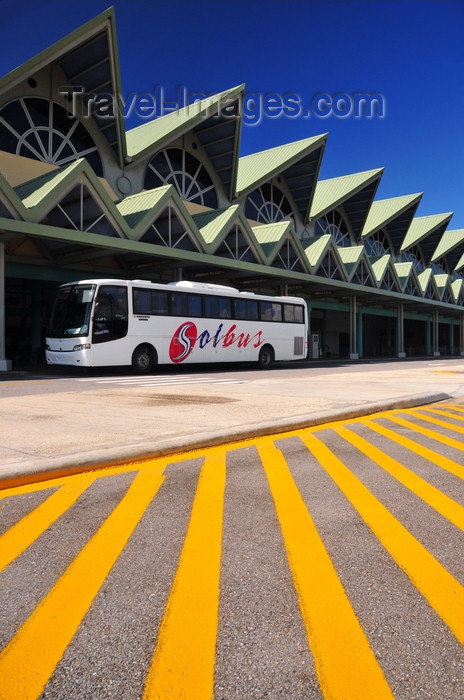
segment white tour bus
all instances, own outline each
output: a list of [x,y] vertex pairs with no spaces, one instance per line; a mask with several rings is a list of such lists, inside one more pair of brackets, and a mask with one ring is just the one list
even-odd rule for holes
[[64,284],[59,288],[52,312],[46,340],[46,358],[48,364],[90,367],[131,365],[137,373],[148,373],[158,364],[230,362],[257,362],[261,368],[269,368],[274,361],[305,359],[307,350],[307,311],[304,299],[296,297],[273,297],[238,291],[232,287],[183,281],[169,284],[160,284],[139,280],[93,279]]

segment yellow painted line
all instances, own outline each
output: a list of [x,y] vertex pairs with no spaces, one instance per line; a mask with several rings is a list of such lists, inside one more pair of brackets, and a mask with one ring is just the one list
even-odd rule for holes
[[158,490],[164,478],[162,475],[166,462],[159,462],[150,469],[139,472],[121,501],[27,620],[0,655],[0,700],[36,700],[40,694],[77,630],[100,588],[150,502]]
[[213,698],[216,636],[217,636],[224,493],[226,480],[226,453],[224,448],[208,449],[200,475],[187,533],[173,585],[160,628],[156,650],[147,676],[143,699],[148,700],[208,699]]
[[[414,431],[431,439],[451,447],[460,451],[464,451],[464,444],[463,442],[426,428],[416,423],[404,419],[396,415],[389,414],[384,416],[388,420],[402,426]],[[415,451],[417,446],[424,447],[424,446],[411,439],[409,439],[399,434],[395,433],[395,441],[397,436],[400,438],[398,442]],[[429,449],[430,454],[442,456]]]
[[282,454],[274,445],[271,439],[261,439],[256,442],[274,501],[300,606],[322,693],[325,698],[333,700],[374,700],[392,699],[393,695],[353,609],[325,547],[295,483]]
[[437,407],[449,409],[457,411],[461,413],[464,412],[464,405],[462,404],[451,404],[441,403],[437,405]]
[[460,422],[464,421],[464,417],[449,412],[436,407],[432,408],[433,407],[421,407],[417,410],[423,411],[441,416],[447,417],[455,420]]
[[[415,441],[372,421],[369,426],[370,428],[419,455],[428,461],[442,468],[460,479],[464,479],[464,466],[439,453],[434,451]],[[420,433],[456,448],[452,439],[421,427],[395,416],[389,415],[385,417],[394,422],[407,427],[411,426]],[[462,443],[458,443],[457,449],[464,450]]]
[[[333,430],[368,457],[405,487],[421,499],[437,512],[460,529],[464,531],[464,507],[393,458],[357,434],[343,427],[338,427]],[[383,427],[377,425],[370,421],[366,420],[362,422],[366,427],[384,435]],[[386,428],[387,437],[389,432]]]
[[437,425],[461,434],[464,434],[464,427],[459,426],[439,419],[431,416],[425,415],[422,411],[425,409],[421,409],[421,411],[417,410],[411,411],[409,413],[416,418],[421,420],[427,422]]
[[464,588],[388,510],[336,456],[324,443],[307,431],[301,431],[301,439],[331,477],[395,561],[406,574],[435,611],[449,627],[460,643],[464,643]]
[[0,572],[26,549],[72,505],[93,482],[94,478],[86,475],[73,479],[53,493],[47,499],[14,525],[0,537]]

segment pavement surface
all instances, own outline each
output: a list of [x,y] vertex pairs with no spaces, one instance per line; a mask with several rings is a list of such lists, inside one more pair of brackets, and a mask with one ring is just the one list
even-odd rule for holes
[[231,370],[209,372],[205,368],[182,374],[170,368],[155,376],[136,378],[129,371],[83,375],[20,372],[0,373],[0,488],[109,465],[122,464],[137,460],[277,433],[368,414],[378,411],[422,405],[464,395],[464,359],[427,358],[419,361],[336,363],[302,363],[260,372],[235,368]]

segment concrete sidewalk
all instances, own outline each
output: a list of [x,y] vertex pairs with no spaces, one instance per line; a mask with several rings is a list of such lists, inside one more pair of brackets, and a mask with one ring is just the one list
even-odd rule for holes
[[[428,359],[423,361],[333,365],[313,363],[257,373],[239,368],[217,376],[216,383],[196,383],[197,379],[212,376],[206,367],[186,376],[186,383],[160,386],[138,384],[128,370],[126,377],[106,375],[102,378],[94,374],[87,378],[21,375],[4,375],[0,384],[0,487],[105,465],[117,464],[271,434],[389,409],[416,406],[453,397],[464,397],[464,360],[456,359],[436,361]],[[173,379],[180,376],[173,371]]]

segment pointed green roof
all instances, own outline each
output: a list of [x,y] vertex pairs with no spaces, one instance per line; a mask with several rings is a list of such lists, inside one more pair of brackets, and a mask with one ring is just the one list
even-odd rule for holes
[[379,287],[382,282],[387,270],[390,266],[391,256],[390,254],[385,254],[376,260],[371,262],[371,267],[374,274],[374,277]]
[[126,133],[128,155],[132,158],[139,158],[155,148],[161,148],[168,141],[172,141],[202,121],[206,117],[214,115],[218,110],[231,100],[235,100],[244,90],[245,85],[240,85],[184,107],[178,110],[171,112],[132,129]]
[[463,279],[457,279],[450,283],[452,284],[451,285],[452,292],[454,299],[455,303],[458,303],[461,292],[463,287],[464,281]]
[[316,187],[310,214],[311,219],[316,219],[335,208],[370,184],[375,180],[380,178],[383,172],[384,168],[380,168],[349,175],[318,181]]
[[453,215],[452,213],[445,213],[427,216],[417,217],[413,219],[404,239],[401,249],[402,252],[407,250],[422,241],[433,233],[440,229],[444,229]]
[[350,281],[356,270],[359,264],[361,259],[364,255],[364,246],[359,246],[339,247],[338,252],[344,266],[347,280]]
[[[448,230],[444,232],[435,250],[431,259],[431,262],[438,260],[452,251],[456,254],[453,257],[455,263],[459,258],[463,248],[462,244],[464,243],[464,229],[458,229],[456,230]],[[450,265],[451,269],[455,265]]]
[[407,195],[386,199],[373,201],[370,208],[362,231],[362,238],[366,237],[387,226],[392,221],[401,215],[410,207],[415,204],[420,202],[423,193]]
[[[75,87],[77,91],[86,93],[122,95],[114,9],[111,7],[98,15],[0,79],[0,92],[10,89],[47,66],[56,66],[65,78],[65,85]],[[127,155],[123,117],[119,110],[115,109],[114,114],[104,119],[104,128],[95,120],[96,127],[114,150],[122,167]]]
[[328,134],[324,134],[308,138],[244,156],[239,159],[236,191],[238,196],[253,190],[265,181],[269,180],[293,163],[299,161],[304,155],[325,144]]
[[234,205],[218,210],[213,210],[196,214],[192,217],[201,233],[205,243],[210,244],[216,239],[237,215],[239,209],[239,205]]
[[441,300],[447,287],[449,283],[449,275],[442,273],[440,274],[434,274],[434,279],[438,292],[440,300]]
[[332,244],[332,236],[329,234],[325,234],[317,238],[308,239],[301,241],[302,246],[307,260],[311,270],[315,270],[325,255],[328,249]]
[[432,272],[431,268],[426,268],[426,269],[417,274],[417,278],[419,285],[421,291],[424,296],[429,284],[432,278]]
[[164,203],[174,191],[173,186],[169,185],[152,189],[125,198],[115,205],[129,227],[134,230],[140,226],[145,219],[150,218],[161,202]]
[[394,263],[394,267],[402,292],[406,286],[413,269],[413,262],[402,262],[400,263]]

